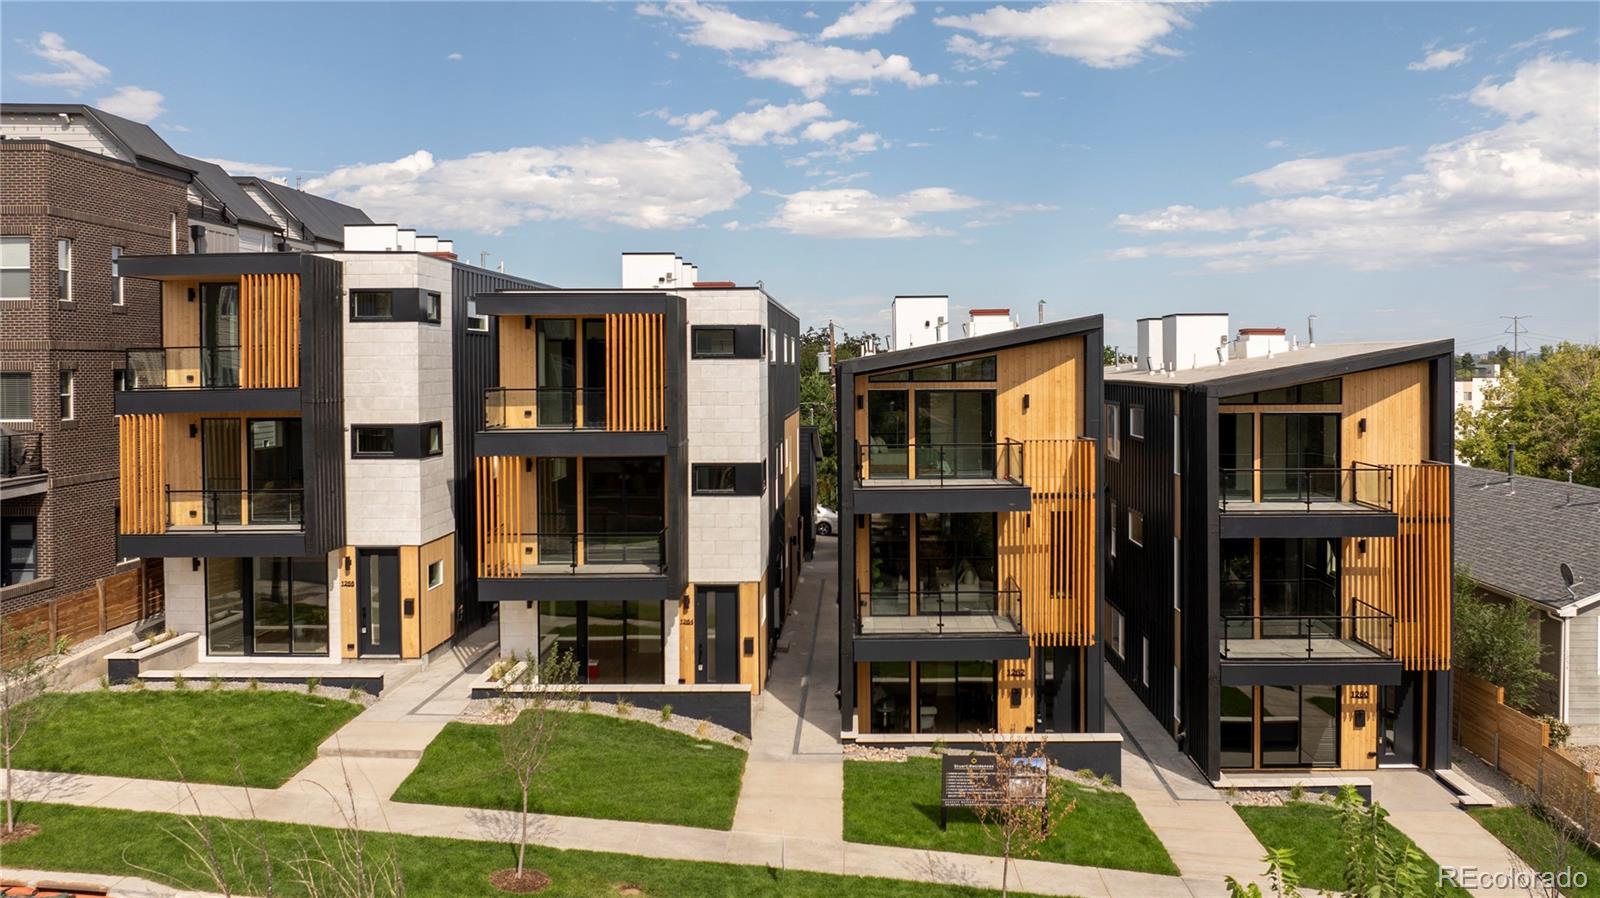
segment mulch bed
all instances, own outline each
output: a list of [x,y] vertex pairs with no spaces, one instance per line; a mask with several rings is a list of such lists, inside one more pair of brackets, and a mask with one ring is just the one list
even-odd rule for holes
[[40,827],[36,824],[28,823],[22,823],[16,825],[12,831],[8,832],[0,830],[0,846],[8,845],[21,841],[34,835],[40,831]]
[[490,877],[491,884],[501,891],[522,894],[538,892],[548,887],[551,881],[547,874],[534,870],[526,870],[519,876],[513,867],[494,872]]

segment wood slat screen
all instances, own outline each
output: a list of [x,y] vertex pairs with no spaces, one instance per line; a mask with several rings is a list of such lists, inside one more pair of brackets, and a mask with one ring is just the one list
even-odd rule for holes
[[478,576],[494,578],[516,577],[520,574],[522,471],[522,458],[508,456],[477,457],[475,465],[478,553]]
[[1394,559],[1395,588],[1393,613],[1396,619],[1395,649],[1397,658],[1410,670],[1446,670],[1450,668],[1452,580],[1451,561],[1451,466],[1440,464],[1395,465],[1395,509],[1400,521]]
[[1025,630],[1035,646],[1084,646],[1095,642],[1095,590],[1096,515],[1095,442],[1091,440],[1030,440],[1023,443],[1024,478],[1032,490],[1032,511],[1002,513],[999,532],[1000,578],[1003,587],[1013,582],[1022,592],[1022,617]]
[[240,277],[240,387],[249,389],[295,388],[299,386],[300,329],[299,300],[299,276],[294,274],[247,274]]
[[664,316],[658,313],[616,313],[605,315],[606,367],[605,401],[607,429],[613,431],[660,431],[665,429],[664,401],[665,369],[663,330]]
[[118,415],[119,465],[120,532],[124,534],[158,534],[163,532],[166,524],[165,484],[164,422],[161,415],[149,414]]

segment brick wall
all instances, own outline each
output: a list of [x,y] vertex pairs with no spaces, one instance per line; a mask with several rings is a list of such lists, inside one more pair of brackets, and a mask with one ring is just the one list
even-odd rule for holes
[[[112,394],[115,371],[123,367],[125,348],[160,345],[160,293],[155,282],[124,280],[122,306],[114,305],[110,247],[121,246],[125,255],[170,253],[172,216],[176,215],[178,252],[188,252],[186,184],[103,156],[41,141],[0,141],[0,234],[30,236],[32,299],[0,302],[0,370],[32,373],[32,424],[7,424],[11,430],[43,432],[43,457],[51,486],[36,505],[38,582],[0,589],[0,611],[10,611],[81,591],[116,570],[115,509],[117,494],[117,441]],[[72,302],[63,302],[57,295],[57,240],[72,239]],[[58,392],[60,371],[74,373],[74,414],[70,421],[60,420]],[[6,515],[20,514],[8,502]]]

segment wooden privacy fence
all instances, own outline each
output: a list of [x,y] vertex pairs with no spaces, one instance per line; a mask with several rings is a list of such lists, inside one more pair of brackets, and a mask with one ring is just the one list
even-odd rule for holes
[[1457,670],[1454,676],[1453,724],[1457,743],[1528,788],[1539,804],[1562,815],[1592,842],[1600,843],[1600,794],[1597,790],[1597,777],[1560,751],[1549,746],[1549,725],[1504,704],[1504,689]]
[[57,597],[45,603],[4,614],[6,626],[20,630],[35,627],[48,636],[51,643],[63,637],[73,644],[93,638],[118,627],[148,619],[163,610],[163,588],[159,573],[146,577],[144,563],[135,568],[98,579],[95,584],[75,593]]

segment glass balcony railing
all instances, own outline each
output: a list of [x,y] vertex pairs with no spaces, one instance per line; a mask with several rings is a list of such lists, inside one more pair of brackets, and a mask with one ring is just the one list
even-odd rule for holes
[[871,589],[863,585],[857,591],[857,633],[863,635],[907,634],[940,635],[1018,634],[1022,632],[1021,615],[1021,590],[1009,581],[1006,588],[982,587],[957,587],[937,590]]
[[1393,507],[1394,471],[1389,467],[1357,462],[1346,468],[1225,468],[1220,470],[1219,503],[1223,511],[1270,510],[1300,508],[1308,512],[1322,510],[1369,510],[1390,511]]
[[1394,658],[1395,617],[1359,599],[1353,599],[1348,610],[1341,614],[1308,614],[1222,615],[1221,655],[1226,659],[1275,660],[1301,657],[1320,660],[1357,660],[1374,657]]
[[38,432],[31,433],[12,433],[0,434],[0,477],[28,477],[44,474],[42,462],[42,434]]
[[153,349],[131,349],[126,351],[126,378],[123,386],[127,390],[204,389],[237,389],[240,385],[240,346],[168,347]]
[[966,480],[996,480],[1020,484],[1024,478],[1024,447],[1020,441],[1008,439],[996,442],[913,444],[892,444],[874,440],[867,443],[856,442],[856,472],[858,482],[881,481],[927,481],[941,485]]
[[268,489],[232,489],[166,490],[168,529],[202,529],[217,530],[256,527],[274,529],[298,529],[304,525],[304,490],[300,488]]
[[665,528],[652,531],[527,532],[519,535],[523,551],[523,573],[567,573],[604,572],[604,568],[644,568],[657,573],[666,572],[666,532]]

